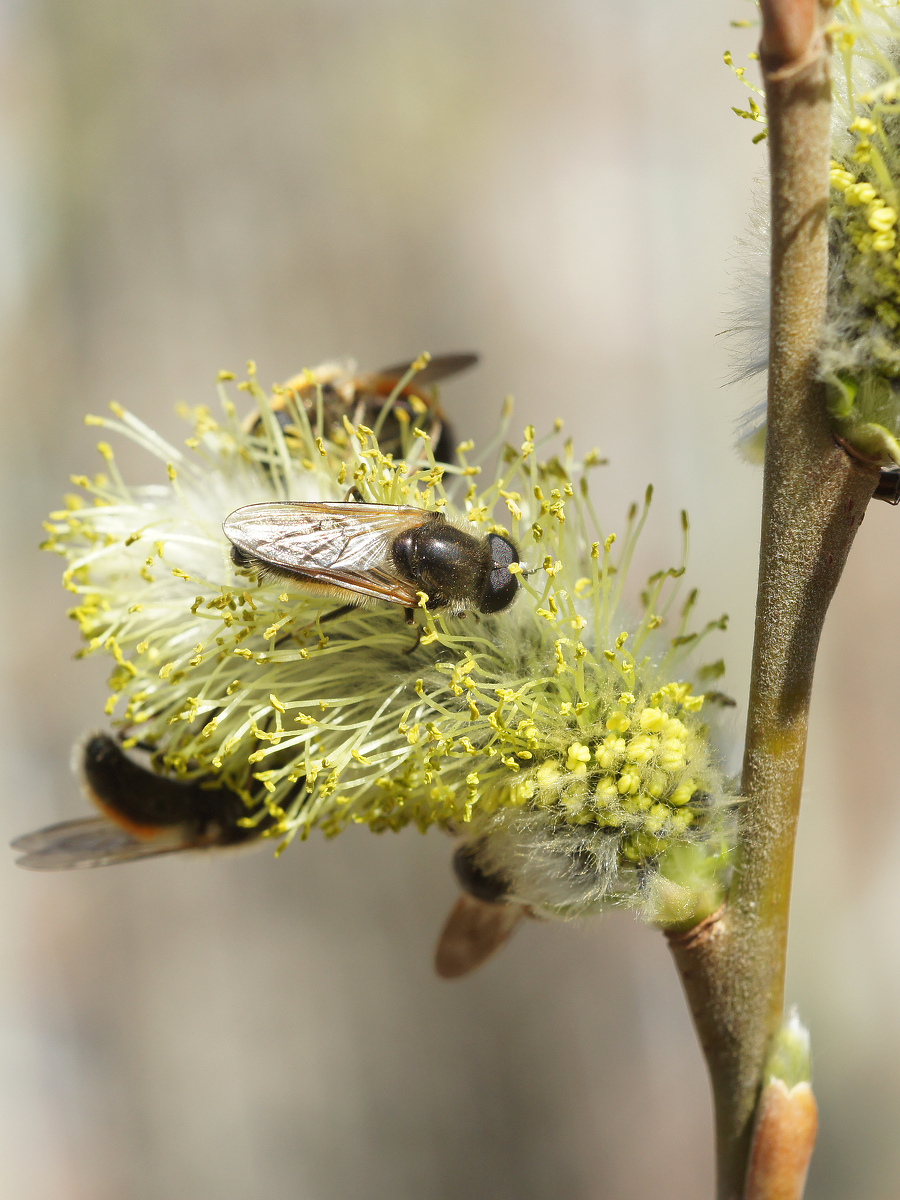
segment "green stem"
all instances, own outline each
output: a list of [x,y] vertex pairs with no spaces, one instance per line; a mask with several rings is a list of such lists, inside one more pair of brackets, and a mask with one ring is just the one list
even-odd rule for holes
[[768,56],[763,28],[763,73],[766,86],[772,189],[772,275],[768,418],[757,612],[742,789],[741,819],[734,877],[727,905],[687,934],[669,936],[710,1072],[715,1100],[720,1200],[741,1200],[754,1118],[768,1046],[781,1021],[793,852],[802,785],[810,698],[817,647],[824,619],[854,537],[878,479],[878,471],[850,457],[835,443],[829,426],[823,388],[815,373],[819,334],[825,314],[830,96],[827,47],[818,33],[794,62],[777,45]]

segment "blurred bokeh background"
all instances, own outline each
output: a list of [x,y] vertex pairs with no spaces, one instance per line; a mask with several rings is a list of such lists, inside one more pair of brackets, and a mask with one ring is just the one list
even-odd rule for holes
[[[743,270],[735,248],[766,153],[729,109],[745,97],[720,58],[727,45],[743,60],[754,35],[727,27],[747,6],[592,0],[5,0],[0,3],[0,297],[3,541],[0,839],[86,810],[69,765],[71,743],[102,723],[106,663],[71,661],[77,642],[55,560],[35,547],[71,473],[97,469],[96,438],[82,417],[116,399],[176,438],[175,401],[208,402],[216,372],[256,358],[264,382],[338,355],[372,368],[422,351],[479,350],[484,364],[444,390],[459,436],[489,435],[504,394],[516,395],[518,424],[563,418],[581,450],[597,444],[612,461],[597,477],[598,502],[612,527],[651,480],[658,491],[642,553],[650,566],[677,554],[679,508],[693,514],[691,567],[705,618],[730,612],[728,689],[744,696],[751,636],[760,477],[733,454],[733,420],[759,396],[759,385],[723,386],[731,371],[723,338]],[[568,926],[530,925],[480,974],[450,985],[431,974],[432,945],[455,893],[447,838],[353,832],[270,855],[165,861],[52,877],[0,869],[0,1194],[10,1200],[557,1200],[692,1200],[712,1194],[712,1135],[705,1073],[663,939],[623,915]],[[789,995],[812,1026],[822,1131],[808,1196],[886,1200],[900,1193],[900,993],[898,773],[895,769],[900,516],[876,503],[866,521],[826,631],[817,684],[793,919]],[[131,478],[149,478],[159,465],[122,450]],[[738,766],[742,709],[736,712],[731,768]]]

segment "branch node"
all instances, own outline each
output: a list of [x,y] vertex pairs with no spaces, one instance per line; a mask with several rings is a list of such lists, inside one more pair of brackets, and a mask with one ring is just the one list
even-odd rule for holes
[[666,931],[666,936],[673,951],[688,951],[697,950],[725,930],[724,916],[727,908],[727,904],[723,904],[715,911],[690,929],[685,931]]

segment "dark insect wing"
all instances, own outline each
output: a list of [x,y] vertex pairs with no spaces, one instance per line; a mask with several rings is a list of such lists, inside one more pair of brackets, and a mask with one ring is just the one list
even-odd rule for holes
[[22,852],[15,865],[31,870],[61,870],[97,867],[175,852],[185,847],[183,832],[179,829],[168,829],[152,840],[139,839],[106,817],[98,816],[59,823],[16,838],[11,844],[12,849]]
[[399,574],[392,556],[392,544],[399,534],[441,517],[410,506],[350,503],[286,502],[245,506],[229,515],[222,527],[235,548],[259,567],[294,578],[298,585],[311,584],[411,606],[417,604],[417,589],[413,582]]
[[[459,353],[434,356],[425,367],[414,375],[408,386],[414,389],[422,385],[434,383],[469,368],[478,362],[478,355],[474,353]],[[368,375],[360,376],[356,381],[358,387],[375,388],[379,381],[395,386],[409,370],[413,364],[412,361],[387,367]]]
[[463,976],[481,965],[505,943],[525,916],[529,915],[527,908],[515,902],[499,903],[486,902],[464,892],[459,897],[447,920],[438,942],[435,957],[435,970],[440,977],[449,979]]

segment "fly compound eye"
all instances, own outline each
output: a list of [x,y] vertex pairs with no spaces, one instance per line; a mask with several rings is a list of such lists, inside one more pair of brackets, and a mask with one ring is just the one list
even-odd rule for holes
[[511,604],[518,590],[518,580],[509,570],[510,564],[519,562],[518,550],[512,542],[501,535],[489,534],[487,538],[491,559],[491,566],[487,579],[479,608],[481,612],[488,614],[503,611]]

